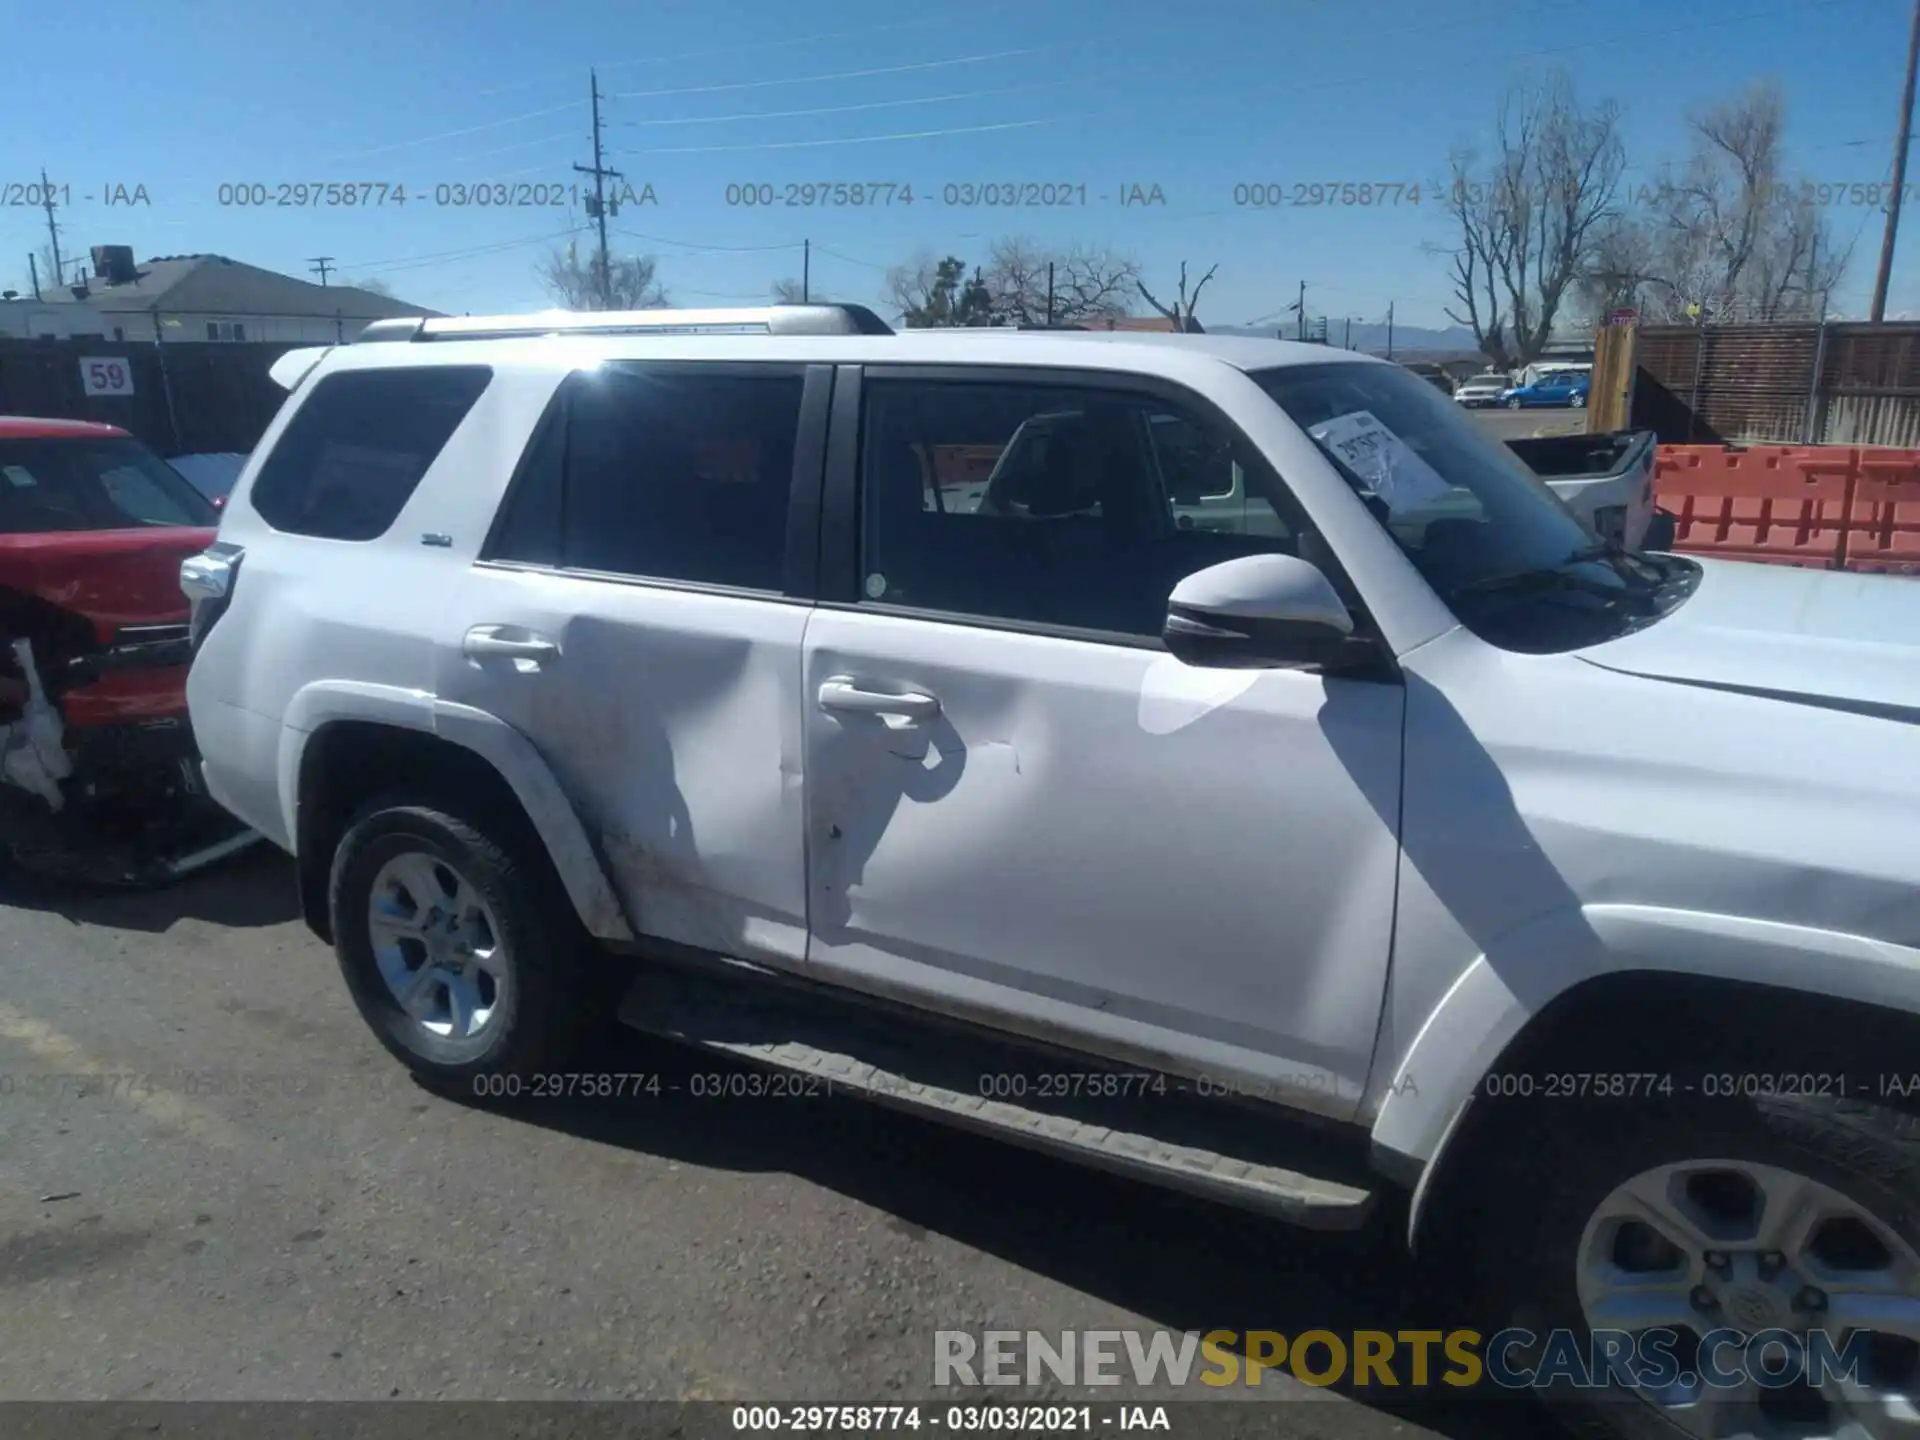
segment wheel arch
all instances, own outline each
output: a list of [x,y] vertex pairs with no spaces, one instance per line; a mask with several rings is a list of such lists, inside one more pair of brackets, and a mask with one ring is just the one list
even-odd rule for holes
[[1838,1066],[1856,1077],[1898,1065],[1920,1072],[1920,950],[1852,935],[1731,917],[1633,906],[1588,906],[1582,913],[1593,944],[1529,944],[1477,959],[1442,998],[1398,1064],[1372,1129],[1378,1168],[1413,1187],[1408,1240],[1417,1244],[1432,1200],[1472,1168],[1477,1149],[1493,1138],[1481,1132],[1474,1098],[1491,1075],[1534,1071],[1640,1074],[1692,1072],[1733,1065],[1758,1073],[1826,1073]]
[[288,835],[293,838],[304,919],[317,935],[331,943],[326,893],[333,846],[352,811],[378,791],[406,783],[441,780],[458,792],[494,801],[543,848],[587,933],[602,941],[630,941],[635,937],[627,913],[583,824],[540,753],[523,734],[485,711],[438,701],[419,692],[352,684],[304,690],[281,735],[281,802]]

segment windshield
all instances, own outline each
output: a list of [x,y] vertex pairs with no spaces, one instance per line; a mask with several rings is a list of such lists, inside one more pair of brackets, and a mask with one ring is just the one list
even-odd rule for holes
[[1592,545],[1597,538],[1521,460],[1431,387],[1399,366],[1337,362],[1266,370],[1252,377],[1319,445],[1437,591],[1442,593],[1496,574],[1557,564]]
[[216,509],[183,477],[133,439],[52,438],[0,439],[0,534],[175,527],[210,527],[219,523]]
[[1520,458],[1406,369],[1386,364],[1328,363],[1258,371],[1251,376],[1314,441],[1430,584],[1472,630],[1506,648],[1535,652],[1579,648],[1653,623],[1687,597],[1698,578],[1698,567],[1677,558],[1628,556],[1595,534]]

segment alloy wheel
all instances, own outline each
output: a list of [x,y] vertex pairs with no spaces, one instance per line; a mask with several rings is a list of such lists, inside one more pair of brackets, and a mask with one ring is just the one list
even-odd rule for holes
[[368,902],[369,935],[379,974],[397,1005],[420,1029],[460,1052],[477,1052],[486,1046],[511,984],[510,956],[495,914],[474,884],[444,859],[423,851],[411,851],[389,858],[376,875]]
[[[1672,1332],[1680,1372],[1676,1384],[1636,1392],[1688,1435],[1710,1440],[1755,1436],[1757,1440],[1864,1440],[1884,1436],[1920,1436],[1920,1254],[1883,1221],[1843,1193],[1791,1170],[1740,1161],[1706,1160],[1651,1168],[1620,1185],[1594,1210],[1578,1251],[1577,1294],[1590,1331]],[[1808,1346],[1863,1358],[1853,1378],[1827,1376],[1816,1386]],[[1738,1384],[1715,1386],[1703,1379],[1703,1363],[1746,1376]],[[1708,1363],[1702,1341],[1713,1333],[1731,1334]]]

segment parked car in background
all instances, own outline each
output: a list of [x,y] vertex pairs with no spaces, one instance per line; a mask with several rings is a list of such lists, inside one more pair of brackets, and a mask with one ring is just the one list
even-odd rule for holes
[[1455,402],[1469,408],[1490,408],[1498,405],[1512,386],[1511,378],[1502,372],[1490,371],[1469,378],[1454,389],[1452,397]]
[[1585,408],[1592,383],[1590,373],[1571,371],[1549,372],[1532,383],[1509,388],[1500,398],[1500,403],[1509,409],[1538,408]]
[[180,564],[213,541],[218,516],[214,504],[131,435],[113,426],[68,420],[0,418],[0,853],[29,868],[113,883],[139,882],[182,873],[205,847],[232,838],[237,827],[204,795],[186,705],[189,606],[179,587]]
[[224,503],[247,460],[247,454],[227,452],[212,452],[172,457],[166,462],[184,476],[203,495],[218,506]]

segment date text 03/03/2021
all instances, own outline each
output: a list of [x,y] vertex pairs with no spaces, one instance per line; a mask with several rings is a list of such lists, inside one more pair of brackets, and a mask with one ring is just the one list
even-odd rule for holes
[[1086,1433],[1101,1430],[1173,1430],[1165,1405],[1079,1405],[965,1404],[920,1406],[910,1405],[748,1405],[731,1407],[730,1429],[743,1432],[815,1433],[858,1433],[930,1430],[934,1431],[1022,1433]]

